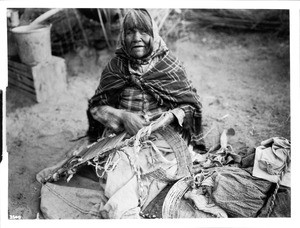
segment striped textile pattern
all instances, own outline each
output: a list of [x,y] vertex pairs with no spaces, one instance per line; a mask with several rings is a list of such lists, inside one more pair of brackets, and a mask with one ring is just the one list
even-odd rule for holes
[[89,109],[102,105],[109,105],[113,107],[118,107],[119,105],[120,97],[119,96],[126,87],[131,86],[136,86],[152,96],[157,102],[158,106],[162,106],[171,109],[178,107],[182,108],[185,112],[185,117],[183,125],[183,129],[188,135],[192,145],[203,145],[202,122],[202,105],[199,96],[187,78],[185,70],[179,60],[168,53],[149,70],[144,74],[138,77],[134,77],[129,71],[129,64],[128,60],[117,55],[110,61],[102,73],[100,83],[93,97],[89,101]]

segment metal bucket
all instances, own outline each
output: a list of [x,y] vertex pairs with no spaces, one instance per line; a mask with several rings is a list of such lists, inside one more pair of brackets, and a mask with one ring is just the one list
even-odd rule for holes
[[48,62],[52,58],[51,49],[51,42],[50,35],[51,25],[41,25],[33,27],[27,25],[25,26],[21,26],[14,28],[11,30],[14,35],[17,45],[18,54],[22,62],[30,66],[36,65],[40,63]]

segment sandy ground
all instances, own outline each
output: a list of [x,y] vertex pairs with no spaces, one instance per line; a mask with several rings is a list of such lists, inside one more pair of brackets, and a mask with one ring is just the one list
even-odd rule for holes
[[[203,104],[204,132],[207,133],[206,141],[208,148],[218,142],[220,132],[229,127],[234,128],[236,134],[228,141],[237,153],[245,153],[254,147],[258,146],[260,142],[271,137],[280,136],[290,139],[290,85],[288,44],[274,39],[271,35],[253,34],[228,35],[221,33],[214,33],[204,30],[198,30],[198,32],[184,35],[178,40],[169,44],[170,49],[179,57],[184,64],[190,79],[200,95]],[[68,68],[68,90],[63,94],[58,94],[50,98],[48,102],[36,104],[19,93],[8,88],[7,93],[7,111],[6,115],[7,143],[7,148],[9,155],[9,215],[11,219],[15,216],[25,219],[35,219],[39,210],[40,190],[41,186],[35,179],[35,174],[44,168],[54,164],[69,147],[74,144],[70,140],[84,134],[87,127],[86,111],[88,98],[92,96],[97,86],[101,71],[112,53],[106,51],[98,52],[84,48],[65,57]]]

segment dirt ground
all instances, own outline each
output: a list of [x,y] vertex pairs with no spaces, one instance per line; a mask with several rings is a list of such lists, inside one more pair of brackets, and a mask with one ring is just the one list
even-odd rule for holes
[[[236,34],[218,33],[203,29],[199,29],[181,36],[177,41],[168,43],[171,50],[184,64],[189,77],[200,96],[203,106],[203,117],[204,131],[206,135],[207,148],[217,143],[221,132],[227,128],[234,128],[235,134],[229,142],[236,152],[243,154],[260,144],[260,142],[271,137],[280,136],[290,139],[290,87],[289,64],[289,43],[278,40],[274,34]],[[18,216],[24,219],[36,219],[39,211],[40,190],[41,186],[35,179],[35,174],[44,168],[54,164],[69,147],[74,144],[70,140],[85,134],[87,127],[86,111],[88,98],[92,96],[97,86],[101,71],[113,52],[105,51],[98,52],[91,49],[83,48],[74,53],[69,54],[65,57],[68,68],[68,90],[63,94],[58,94],[50,98],[48,102],[36,104],[21,94],[8,88],[7,93],[7,111],[6,115],[7,143],[7,148],[9,155],[9,195],[8,208],[10,217]]]

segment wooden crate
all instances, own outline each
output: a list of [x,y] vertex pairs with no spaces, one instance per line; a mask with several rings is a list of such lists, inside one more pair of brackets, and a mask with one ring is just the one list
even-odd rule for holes
[[67,86],[67,74],[65,62],[63,58],[52,56],[52,60],[46,63],[41,63],[35,66],[28,66],[22,63],[17,59],[8,59],[8,86],[13,87],[20,91],[25,95],[30,97],[39,102],[44,102],[52,96],[62,92],[66,90]]

